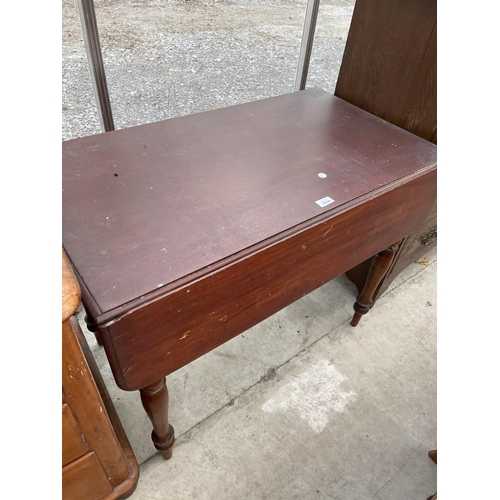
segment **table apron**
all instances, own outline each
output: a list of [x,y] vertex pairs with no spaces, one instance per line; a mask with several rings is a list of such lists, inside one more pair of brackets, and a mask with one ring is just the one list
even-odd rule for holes
[[429,213],[436,197],[436,171],[433,170],[377,197],[264,248],[193,282],[189,283],[122,317],[119,321],[99,330],[117,385],[125,390],[137,390],[155,382],[245,331],[417,229]]

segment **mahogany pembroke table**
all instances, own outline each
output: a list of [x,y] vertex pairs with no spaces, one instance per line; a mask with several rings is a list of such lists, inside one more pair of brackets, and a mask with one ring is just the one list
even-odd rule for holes
[[63,142],[63,244],[80,284],[89,327],[105,348],[117,385],[124,390],[140,390],[142,403],[153,425],[152,440],[166,459],[172,455],[174,431],[168,420],[168,396],[164,377],[258,323],[375,254],[368,282],[356,301],[353,325],[370,309],[372,294],[388,267],[398,241],[419,227],[431,209],[436,195],[436,146],[321,90],[312,89],[212,111]]

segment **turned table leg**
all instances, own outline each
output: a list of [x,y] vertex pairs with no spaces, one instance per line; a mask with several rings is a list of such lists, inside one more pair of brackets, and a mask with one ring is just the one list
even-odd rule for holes
[[362,316],[369,311],[373,304],[373,297],[378,286],[388,270],[393,260],[401,241],[397,242],[373,257],[367,277],[366,281],[360,294],[359,294],[353,307],[355,312],[351,322],[351,326],[357,326]]
[[147,387],[140,390],[142,404],[153,425],[152,439],[156,449],[162,453],[164,459],[168,459],[172,457],[172,447],[175,441],[174,429],[168,422],[168,394],[165,376],[163,379]]
[[98,345],[102,347],[103,346],[100,334],[98,331],[97,325],[87,314],[85,317],[85,322],[88,330],[94,334]]

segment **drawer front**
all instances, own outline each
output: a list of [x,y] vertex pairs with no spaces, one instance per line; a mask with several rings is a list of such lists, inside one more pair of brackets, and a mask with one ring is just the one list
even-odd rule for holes
[[63,467],[68,464],[86,454],[89,450],[82,433],[72,413],[70,407],[66,404],[62,404],[62,465]]
[[62,496],[63,500],[98,500],[102,499],[112,492],[113,488],[110,483],[97,457],[94,452],[90,452],[62,469]]

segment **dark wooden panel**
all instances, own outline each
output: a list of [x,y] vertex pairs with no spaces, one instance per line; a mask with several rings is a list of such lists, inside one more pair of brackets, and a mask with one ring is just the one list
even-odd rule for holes
[[82,456],[88,452],[88,447],[84,439],[84,437],[79,427],[72,414],[71,410],[67,404],[62,404],[62,467]]
[[[200,114],[69,141],[63,144],[63,243],[83,284],[84,301],[94,317],[108,312],[216,262],[224,263],[224,259],[404,176],[435,161],[435,148],[411,134],[385,122],[323,91],[309,90]],[[328,196],[336,201],[323,209],[314,202]],[[318,172],[327,174],[327,178],[318,178]]]
[[405,129],[437,145],[437,24],[435,20],[435,10],[429,13],[431,18],[434,18],[434,27],[428,42],[425,53],[415,73],[404,108],[405,112],[400,126]]
[[[437,25],[436,0],[379,0],[375,2],[368,0],[357,0],[355,7],[337,84],[335,94],[349,102],[436,144],[437,140]],[[380,296],[388,287],[394,278],[410,263],[424,255],[436,242],[427,247],[421,246],[414,250],[413,243],[427,230],[424,226],[404,240],[388,274],[380,284],[374,298]],[[368,259],[347,272],[349,278],[361,290],[366,280],[370,263]]]
[[436,90],[437,86],[436,49],[436,0],[357,0],[334,95],[430,141],[436,142]]
[[62,496],[63,500],[100,500],[104,498],[114,490],[108,479],[97,457],[93,451],[83,457],[73,462],[62,469]]
[[171,292],[167,295],[141,307],[101,330],[101,336],[116,380],[121,389],[132,390],[141,388],[170,373],[251,327],[365,259],[409,233],[421,224],[433,203],[436,185],[436,173],[434,165],[412,180],[406,179],[382,192],[364,197],[338,213],[302,230],[298,230],[286,237],[281,237],[276,243]]

